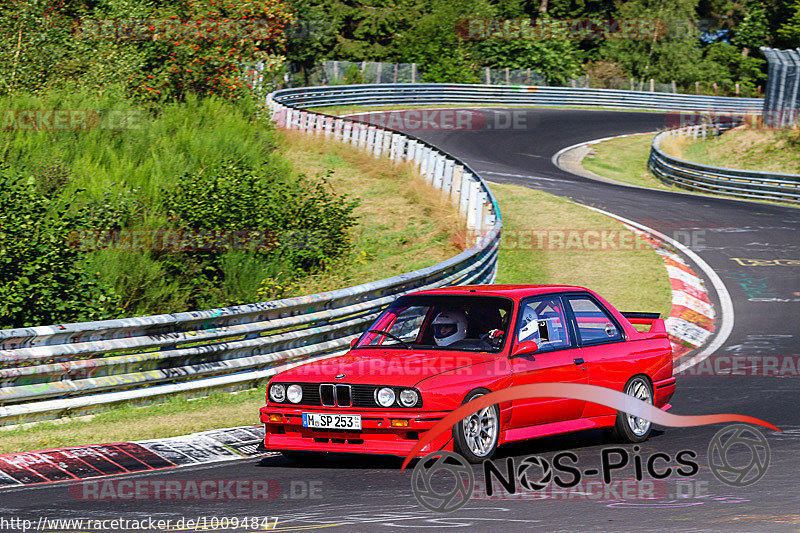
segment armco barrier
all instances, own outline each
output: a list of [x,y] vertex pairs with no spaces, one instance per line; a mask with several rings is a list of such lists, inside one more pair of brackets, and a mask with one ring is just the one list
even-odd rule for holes
[[312,87],[280,90],[273,96],[285,106],[309,108],[337,105],[377,106],[385,105],[458,104],[468,105],[489,103],[499,106],[598,106],[623,109],[643,109],[667,111],[693,111],[736,112],[760,115],[764,100],[752,98],[738,98],[622,90],[561,87],[471,85],[467,84],[366,84],[364,85]]
[[481,236],[474,246],[452,258],[428,268],[362,285],[303,297],[203,311],[74,324],[53,325],[0,331],[0,425],[4,425],[95,411],[116,402],[144,401],[177,394],[196,395],[210,391],[255,386],[279,369],[302,361],[342,352],[390,301],[409,291],[455,284],[488,283],[494,281],[502,220],[494,196],[484,181],[461,161],[412,136],[352,120],[313,113],[304,108],[334,105],[444,104],[543,105],[599,105],[618,108],[693,111],[760,111],[761,100],[611,90],[544,87],[506,87],[471,85],[399,84],[289,89],[270,94],[266,100],[279,126],[346,141],[377,156],[413,163],[426,181],[447,194],[465,218],[466,228]]
[[718,133],[730,129],[732,125],[707,125],[703,124],[667,131],[656,135],[652,142],[648,165],[651,172],[659,179],[665,183],[690,190],[719,194],[742,198],[772,200],[793,203],[800,203],[800,175],[785,174],[724,168],[704,165],[683,160],[665,154],[660,147],[663,140],[669,136],[681,135],[695,138]]

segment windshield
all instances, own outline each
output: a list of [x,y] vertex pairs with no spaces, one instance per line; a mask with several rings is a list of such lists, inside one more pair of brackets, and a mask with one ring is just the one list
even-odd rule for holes
[[414,349],[419,348],[466,351],[497,352],[501,350],[508,330],[512,302],[507,298],[480,296],[420,295],[402,297],[393,304],[370,326],[369,330],[360,338],[356,348],[373,347],[385,347]]

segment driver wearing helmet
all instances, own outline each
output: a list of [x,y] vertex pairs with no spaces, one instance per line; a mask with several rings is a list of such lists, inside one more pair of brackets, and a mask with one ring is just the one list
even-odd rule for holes
[[438,346],[448,346],[467,337],[467,321],[464,313],[460,311],[443,311],[433,320],[434,340]]
[[518,342],[529,341],[536,341],[537,343],[541,342],[539,333],[538,316],[537,314],[531,306],[526,306],[525,310],[522,317],[521,325],[518,336]]

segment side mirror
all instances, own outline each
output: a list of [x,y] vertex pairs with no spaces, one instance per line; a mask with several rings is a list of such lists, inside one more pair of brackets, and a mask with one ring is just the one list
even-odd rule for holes
[[512,350],[510,357],[513,358],[536,353],[539,347],[535,341],[524,341],[517,344]]
[[355,348],[355,347],[358,343],[359,339],[357,336],[356,338],[352,339],[350,343],[350,349]]

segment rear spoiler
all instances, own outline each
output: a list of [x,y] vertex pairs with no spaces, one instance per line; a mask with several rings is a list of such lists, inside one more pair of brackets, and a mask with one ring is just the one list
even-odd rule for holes
[[622,312],[621,314],[632,324],[650,325],[649,336],[650,338],[659,337],[666,337],[666,330],[664,320],[660,319],[660,313],[636,312]]
[[621,314],[631,322],[631,323],[636,324],[636,323],[643,324],[651,323],[651,321],[660,318],[660,313],[636,312],[622,312]]

